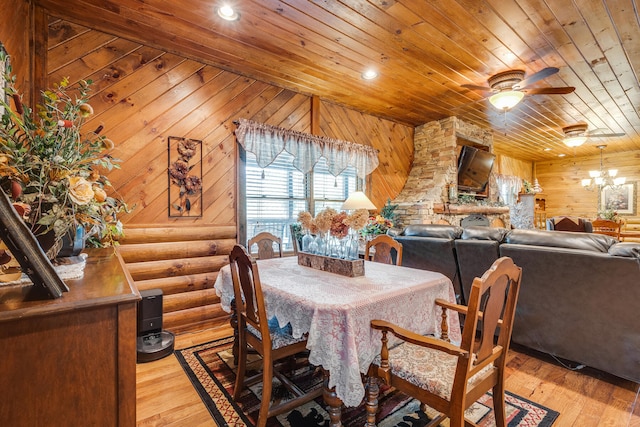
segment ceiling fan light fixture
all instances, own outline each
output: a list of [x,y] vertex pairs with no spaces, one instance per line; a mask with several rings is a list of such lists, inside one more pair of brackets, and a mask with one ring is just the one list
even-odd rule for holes
[[576,147],[580,146],[586,142],[587,138],[587,137],[583,135],[579,135],[577,136],[572,136],[564,138],[563,143],[569,147]]
[[500,110],[508,110],[514,107],[522,100],[524,96],[524,92],[518,91],[509,90],[499,92],[493,95],[489,99],[490,103],[495,107]]

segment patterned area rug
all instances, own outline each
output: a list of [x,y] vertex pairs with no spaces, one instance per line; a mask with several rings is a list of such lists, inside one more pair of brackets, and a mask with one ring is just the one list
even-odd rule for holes
[[[175,354],[218,426],[246,426],[253,427],[258,413],[261,391],[260,385],[245,390],[238,402],[232,401],[232,395],[235,377],[233,361],[231,352],[232,338],[226,338],[181,350],[176,350]],[[379,427],[424,427],[434,414],[426,414],[420,411],[419,402],[391,388],[383,388],[379,399],[380,405]],[[507,392],[507,415],[509,427],[547,427],[552,425],[559,413]],[[324,404],[321,397],[280,416],[270,418],[267,423],[267,427],[301,427],[328,426],[329,418],[324,408]],[[322,373],[317,369],[309,368],[302,359],[289,366],[292,378],[297,385],[306,391],[322,386]],[[482,427],[495,426],[492,408],[492,396],[488,393],[467,411],[467,418]],[[342,422],[347,427],[364,425],[366,413],[363,404],[358,407],[343,409]],[[280,386],[275,379],[273,395],[277,398],[287,399],[285,388]],[[252,370],[259,369],[260,360],[257,356],[249,363],[247,376],[252,375]],[[448,420],[441,425],[448,427]]]

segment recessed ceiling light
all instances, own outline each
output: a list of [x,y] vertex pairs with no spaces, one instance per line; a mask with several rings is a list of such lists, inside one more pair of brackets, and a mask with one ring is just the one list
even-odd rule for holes
[[544,147],[544,151],[546,151],[547,152],[553,150],[549,147],[545,148]]
[[564,157],[567,155],[563,153],[560,154],[558,154],[558,157]]
[[369,69],[365,71],[361,74],[362,79],[369,80],[375,79],[378,75],[377,71],[376,71],[373,69]]
[[217,9],[217,13],[219,17],[228,21],[234,21],[239,19],[239,13],[234,10],[231,6],[227,5],[223,5]]

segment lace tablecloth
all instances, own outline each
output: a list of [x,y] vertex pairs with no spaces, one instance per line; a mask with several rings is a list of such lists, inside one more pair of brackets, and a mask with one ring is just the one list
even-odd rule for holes
[[[297,337],[308,332],[309,362],[330,371],[329,387],[335,387],[336,393],[346,406],[359,406],[366,392],[360,374],[367,372],[369,366],[381,348],[381,332],[370,329],[370,320],[383,319],[421,334],[440,334],[441,311],[434,306],[434,299],[439,298],[454,302],[455,298],[453,287],[449,279],[440,273],[365,261],[365,276],[351,278],[298,265],[296,256],[257,261],[268,317],[276,316],[281,327],[291,322],[293,335]],[[224,310],[231,312],[230,304],[234,296],[229,265],[221,269],[214,285]],[[460,327],[457,315],[449,315],[450,339],[460,342]]]

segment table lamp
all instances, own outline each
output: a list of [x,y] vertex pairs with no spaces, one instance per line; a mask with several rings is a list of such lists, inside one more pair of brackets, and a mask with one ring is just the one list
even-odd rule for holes
[[352,210],[363,209],[372,210],[377,209],[376,207],[365,194],[361,191],[352,192],[342,205],[341,208],[343,210]]

